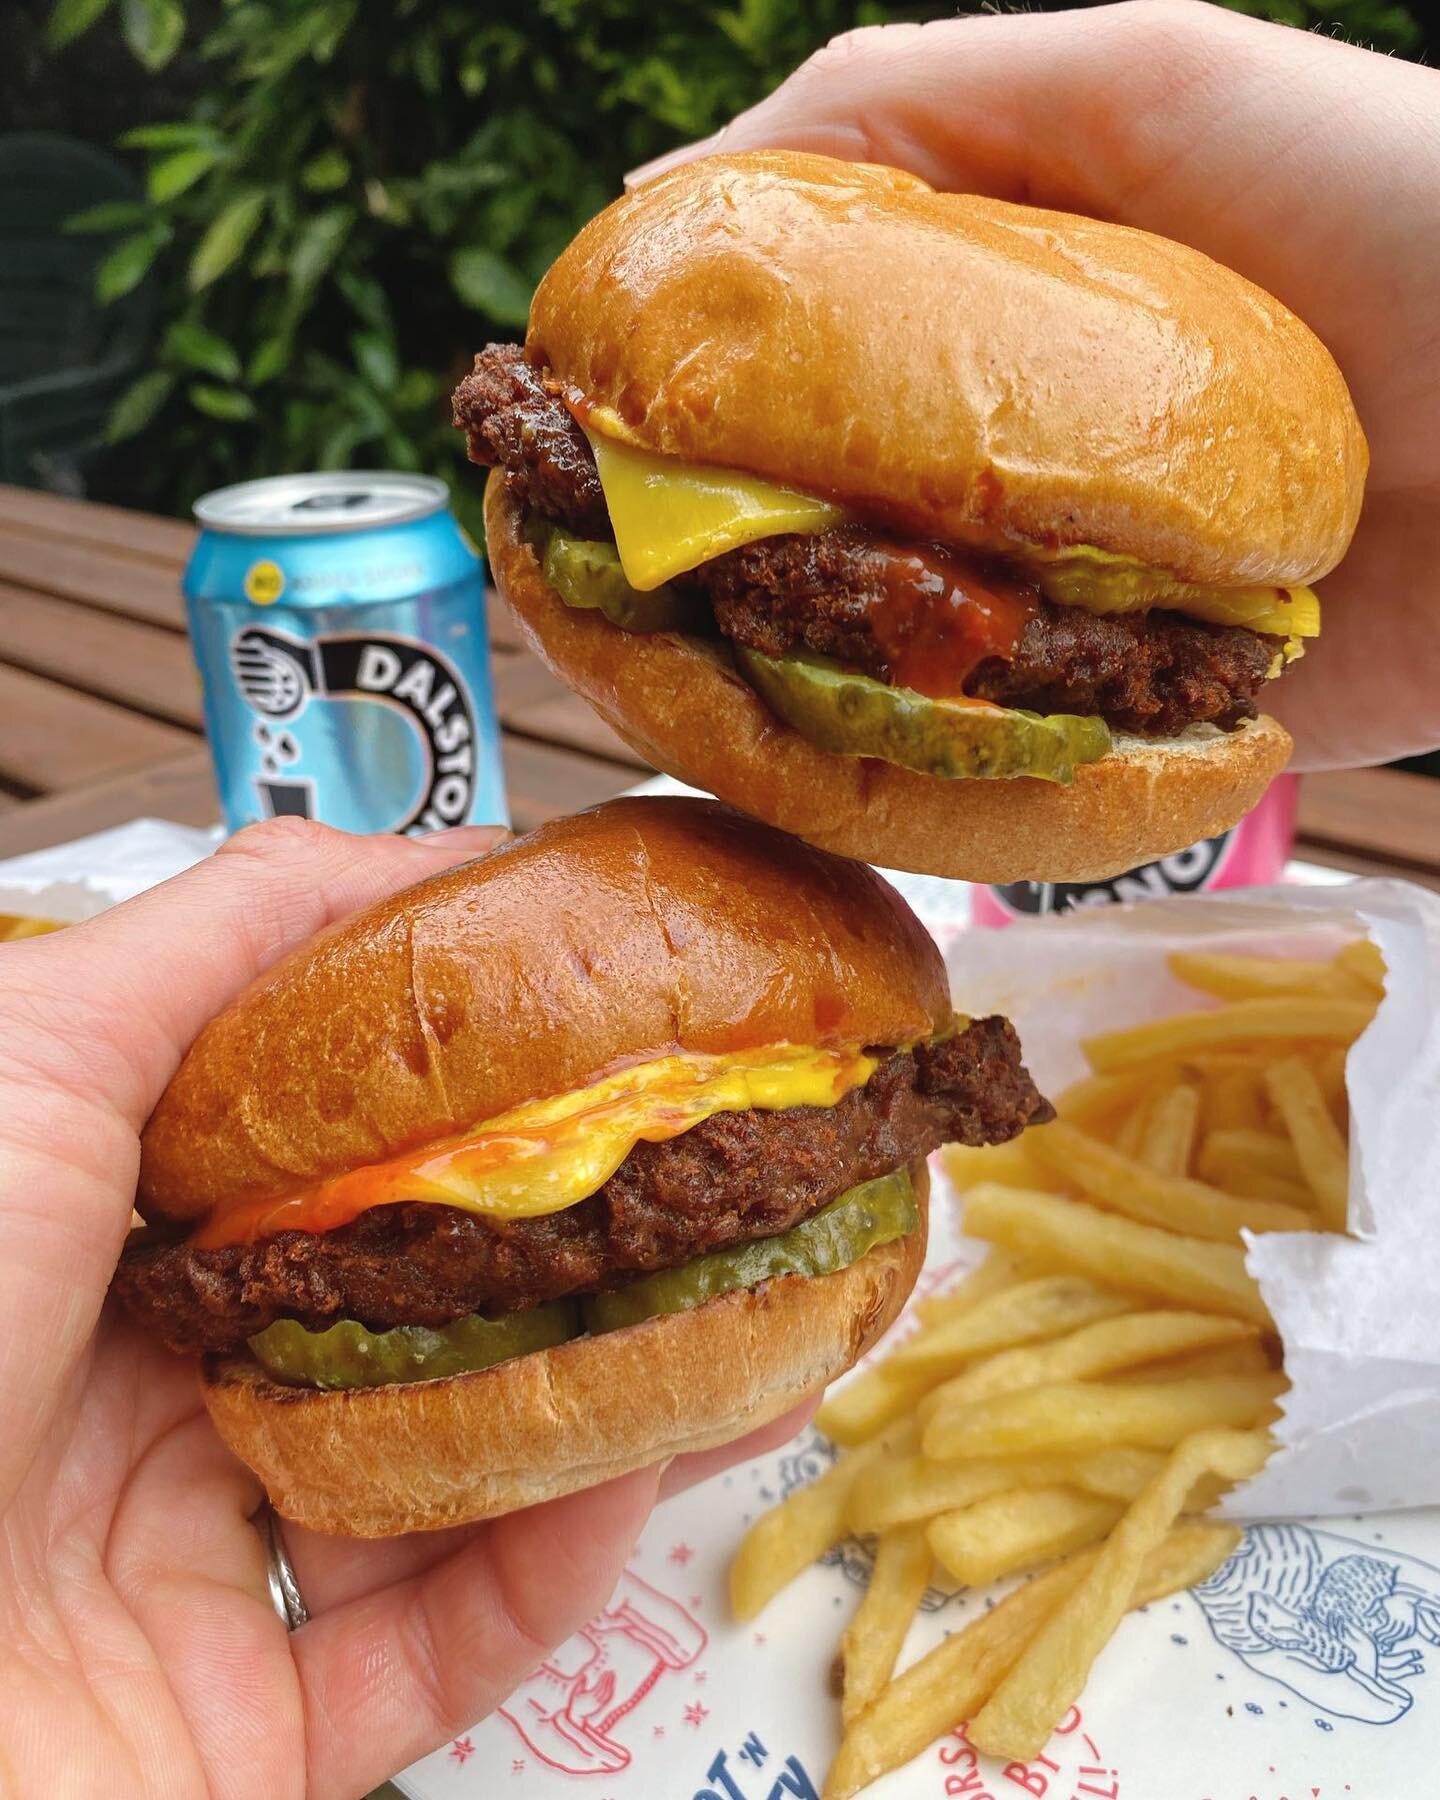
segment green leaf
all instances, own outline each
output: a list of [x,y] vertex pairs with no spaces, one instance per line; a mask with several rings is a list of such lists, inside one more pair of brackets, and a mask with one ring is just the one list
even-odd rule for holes
[[132,54],[148,71],[157,71],[171,60],[183,39],[185,28],[185,10],[181,0],[120,0],[122,30]]
[[187,389],[188,397],[195,408],[210,417],[228,422],[237,422],[252,419],[256,414],[254,403],[247,394],[232,388],[219,387],[203,383],[194,383]]
[[259,224],[265,209],[267,197],[263,190],[251,189],[235,197],[211,222],[191,260],[188,279],[192,291],[201,291],[221,276],[236,263]]
[[107,442],[116,443],[136,435],[152,420],[171,393],[176,379],[169,371],[155,370],[142,376],[120,395],[109,414],[106,429]]
[[256,387],[269,382],[285,371],[291,358],[292,346],[288,336],[277,333],[262,340],[254,352],[247,373],[247,386]]
[[331,207],[311,218],[301,230],[291,255],[290,268],[292,288],[305,294],[316,285],[337,255],[354,221],[355,215],[352,207]]
[[147,184],[150,199],[158,205],[176,198],[212,169],[219,159],[219,151],[209,146],[196,146],[175,151],[150,167]]
[[471,246],[456,252],[450,263],[451,282],[458,296],[467,304],[485,313],[498,324],[520,328],[527,322],[532,286],[509,262],[493,251],[479,246]]
[[159,228],[124,238],[100,264],[95,277],[95,294],[102,303],[111,302],[132,291],[145,277],[168,234]]
[[171,326],[164,339],[164,352],[171,360],[177,360],[186,366],[215,376],[223,381],[237,381],[241,372],[241,360],[235,348],[226,340],[196,320],[180,319]]
[[60,48],[72,41],[91,27],[108,8],[111,0],[56,0],[47,24],[47,37],[52,47]]
[[61,230],[66,233],[106,233],[145,223],[150,217],[150,208],[138,201],[112,201],[102,203],[71,215],[62,222]]
[[212,126],[193,122],[166,122],[135,127],[123,133],[117,141],[122,147],[161,150],[203,143],[219,142]]
[[337,272],[335,279],[336,285],[359,318],[374,329],[391,331],[391,312],[384,289],[377,280],[354,269],[343,269]]
[[380,392],[387,393],[394,389],[399,376],[399,363],[394,339],[386,334],[375,332],[359,332],[352,334],[350,341],[358,369],[370,384]]
[[349,178],[350,166],[348,159],[338,148],[331,146],[308,161],[301,170],[301,183],[307,189],[314,192],[328,192],[342,187]]

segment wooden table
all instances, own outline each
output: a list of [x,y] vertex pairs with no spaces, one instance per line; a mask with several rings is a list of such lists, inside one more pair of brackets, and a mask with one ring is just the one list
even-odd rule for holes
[[[187,523],[0,485],[0,857],[60,842],[146,815],[206,826],[220,817],[202,727],[199,683],[186,638],[180,576],[195,535]],[[492,600],[489,614],[495,685],[511,811],[518,831],[616,794],[644,777],[646,767],[585,704],[556,681],[521,644],[502,605]],[[1299,853],[1311,860],[1356,872],[1399,874],[1440,889],[1440,781],[1389,769],[1308,777],[1302,791]]]

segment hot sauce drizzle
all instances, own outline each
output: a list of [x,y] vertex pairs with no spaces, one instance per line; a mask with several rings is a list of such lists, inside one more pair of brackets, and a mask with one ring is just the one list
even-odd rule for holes
[[913,544],[872,536],[867,546],[869,569],[880,598],[869,607],[867,623],[889,666],[893,682],[933,697],[961,697],[966,679],[989,657],[1014,658],[1028,621],[1039,613],[1038,592],[1012,577],[932,544]]

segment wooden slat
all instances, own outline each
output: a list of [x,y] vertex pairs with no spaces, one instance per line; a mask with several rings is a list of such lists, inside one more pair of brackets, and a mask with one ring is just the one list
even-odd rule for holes
[[26,672],[0,665],[0,777],[10,786],[49,794],[180,753],[194,744],[191,734]]
[[1372,867],[1376,863],[1440,870],[1440,780],[1391,768],[1311,775],[1302,778],[1297,831],[1302,842],[1352,853]]
[[0,583],[0,660],[142,712],[194,729],[202,728],[201,684],[186,639],[174,632]]
[[524,832],[552,817],[587,807],[618,794],[634,784],[634,771],[611,764],[601,763],[579,754],[507,735],[502,742],[509,802],[515,831]]
[[76,542],[40,537],[17,531],[0,531],[0,579],[21,587],[94,606],[115,613],[183,631],[185,621],[179,569],[124,554],[116,550],[102,550]]
[[584,701],[564,686],[527,650],[507,656],[495,656],[492,665],[498,715],[507,732],[570,749],[642,771],[649,767]]
[[197,532],[191,523],[90,501],[83,501],[0,484],[0,528],[11,526],[36,534],[154,559],[180,569],[187,560]]
[[1393,861],[1367,857],[1354,851],[1298,839],[1294,853],[1297,859],[1358,876],[1373,876],[1404,880],[1425,887],[1440,891],[1440,869],[1426,864],[1399,865]]
[[200,827],[215,824],[220,814],[207,750],[198,749],[177,758],[118,774],[47,799],[29,802],[0,819],[0,856],[6,857],[78,838],[142,817],[155,817]]

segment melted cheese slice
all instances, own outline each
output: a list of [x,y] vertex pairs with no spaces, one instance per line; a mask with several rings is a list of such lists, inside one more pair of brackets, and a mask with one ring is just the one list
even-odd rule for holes
[[650,592],[672,578],[745,543],[785,533],[823,531],[845,520],[842,507],[738,471],[687,464],[615,441],[587,428],[622,567],[632,588]]
[[[739,471],[691,464],[633,446],[595,428],[603,409],[591,409],[585,428],[595,458],[624,574],[632,587],[643,592],[745,543],[785,533],[818,533],[844,522],[849,515],[838,505]],[[1301,640],[1320,635],[1320,605],[1313,590],[1304,586],[1217,587],[1190,583],[1115,553],[1079,546],[1048,554],[1038,549],[1020,555],[1025,571],[1050,600],[1101,615],[1167,607],[1203,620]]]
[[637,1142],[663,1142],[718,1113],[806,1106],[829,1107],[869,1080],[879,1062],[862,1053],[780,1045],[752,1052],[710,1056],[681,1054],[640,1064],[571,1093],[525,1103],[480,1125],[464,1137],[340,1175],[299,1193],[217,1211],[193,1236],[197,1248],[249,1241],[283,1230],[324,1231],[348,1222],[371,1207],[402,1202],[432,1202],[499,1219],[533,1218],[563,1210],[595,1192],[616,1170]]

